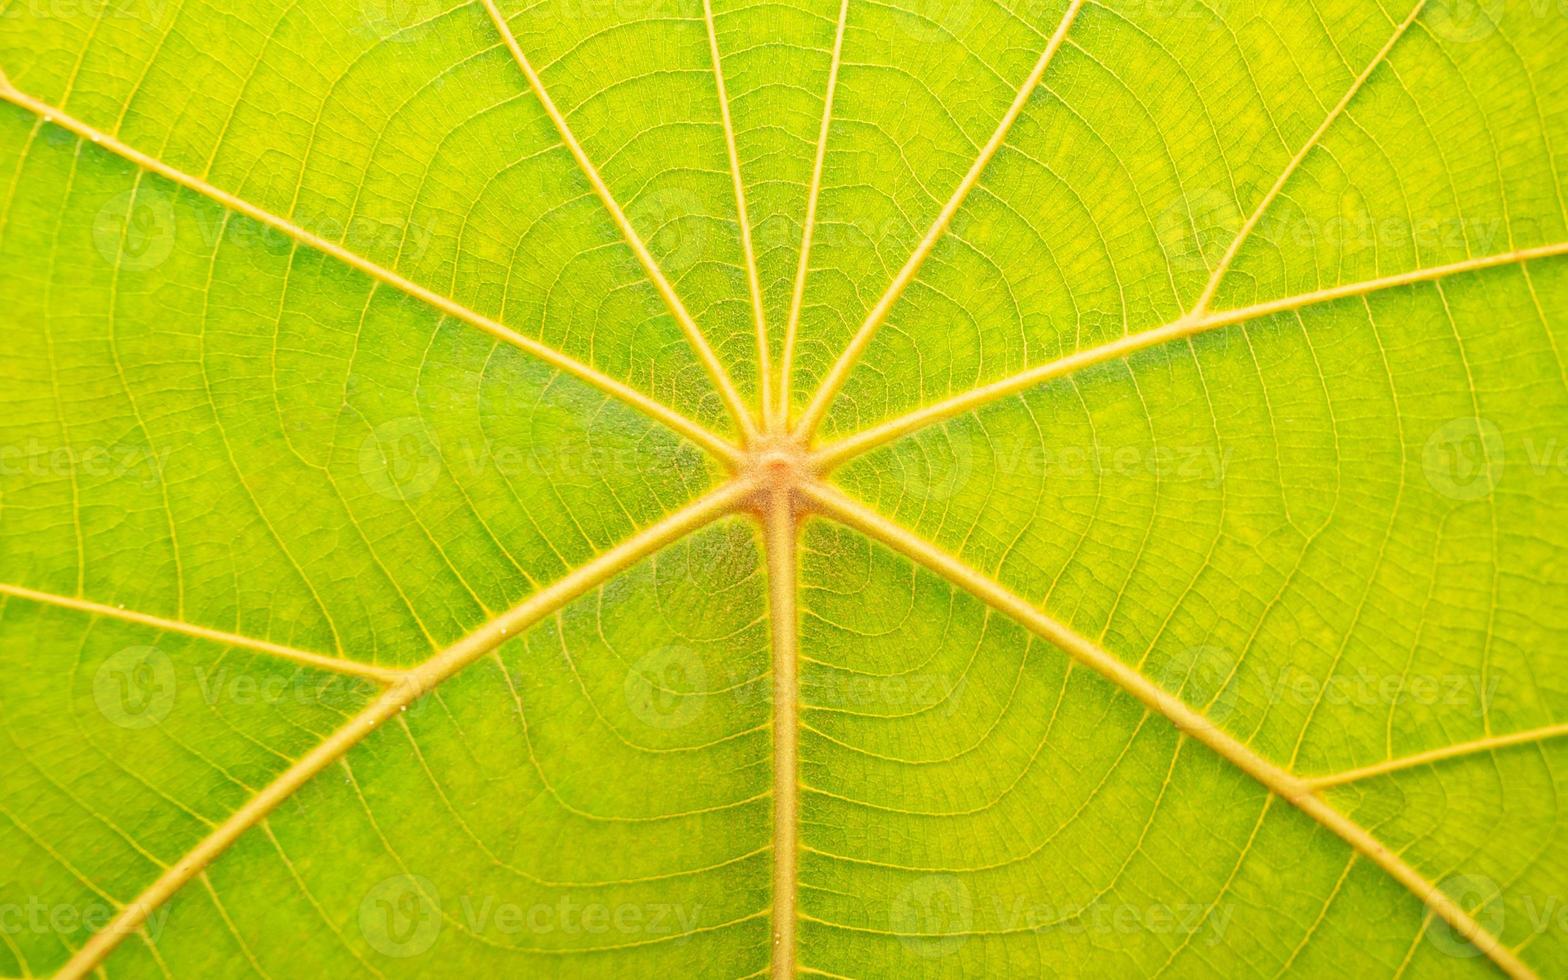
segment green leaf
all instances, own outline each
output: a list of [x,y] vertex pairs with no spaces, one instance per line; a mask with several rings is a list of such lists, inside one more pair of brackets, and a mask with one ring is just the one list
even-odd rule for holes
[[189,0],[0,5],[0,732],[0,975],[1278,975],[1558,975],[1568,968],[1568,883],[1561,778],[1568,778],[1568,361],[1568,14],[1543,0],[1086,3],[659,0],[567,3],[273,0],[226,9]]

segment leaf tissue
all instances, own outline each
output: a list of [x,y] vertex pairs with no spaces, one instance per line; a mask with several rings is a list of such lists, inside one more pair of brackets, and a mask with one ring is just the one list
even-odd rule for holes
[[0,976],[1483,976],[1562,976],[1568,969],[1568,369],[1568,6],[1544,0],[0,0]]

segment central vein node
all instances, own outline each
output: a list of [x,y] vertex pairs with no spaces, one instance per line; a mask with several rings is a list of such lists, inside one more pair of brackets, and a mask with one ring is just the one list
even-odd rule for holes
[[800,504],[799,488],[815,478],[815,471],[810,454],[803,445],[787,436],[764,436],[749,449],[740,474],[756,487],[756,503],[760,509],[786,502],[797,508]]

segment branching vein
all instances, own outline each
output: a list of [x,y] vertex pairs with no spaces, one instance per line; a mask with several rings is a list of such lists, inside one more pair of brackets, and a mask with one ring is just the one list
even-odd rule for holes
[[0,98],[32,113],[144,169],[288,236],[293,240],[325,254],[460,321],[468,323],[597,388],[648,415],[725,460],[735,462],[740,453],[733,445],[698,423],[592,367],[509,328],[312,232],[151,156],[15,88],[0,73]]
[[1236,235],[1208,281],[1192,312],[1193,316],[1200,316],[1207,311],[1225,276],[1245,242],[1305,159],[1342,114],[1420,14],[1428,0],[1417,0],[1403,22],[1398,24],[1390,37],[1327,115],[1318,127],[1289,162]]
[[758,356],[759,414],[765,415],[772,402],[772,381],[773,369],[760,280],[739,157],[725,81],[711,0],[703,0],[703,10],[734,194],[747,281],[752,306]]
[[1218,329],[1297,309],[1472,272],[1568,254],[1568,242],[1559,242],[1356,282],[1230,310],[1190,316],[1056,359],[887,421],[821,448],[816,457],[823,468],[830,468],[916,430],[1013,395],[1044,382],[1065,377],[1098,364],[1127,357],[1139,351]]
[[944,234],[970,192],[979,181],[986,167],[1004,143],[1012,127],[1034,93],[1056,53],[1064,42],[1084,0],[1072,0],[1051,38],[994,131],[951,196],[886,291],[871,310],[846,349],[830,370],[808,405],[795,429],[796,437],[808,443],[832,400],[876,332]]
[[0,595],[71,610],[91,616],[105,617],[148,627],[160,631],[180,634],[229,647],[242,648],[292,662],[304,666],[359,677],[384,685],[392,685],[401,681],[405,675],[402,671],[301,650],[268,641],[99,603],[35,590],[11,584],[0,584]]
[[819,484],[806,488],[807,495],[825,515],[863,533],[928,568],[999,611],[1010,616],[1176,725],[1184,734],[1199,741],[1327,828],[1402,884],[1510,976],[1524,979],[1535,975],[1499,937],[1489,932],[1443,891],[1361,827],[1324,801],[1310,783],[1270,762],[1123,661],[984,574],[836,490]]
[[1490,736],[1422,752],[1307,780],[1308,784],[1315,789],[1330,788],[1411,769],[1498,750],[1535,744],[1568,736],[1568,722],[1519,732]]
[[482,0],[499,33],[561,138],[642,266],[646,274],[677,321],[701,360],[740,430],[749,438],[757,435],[754,419],[718,357],[653,256],[628,219],[599,172],[571,130],[564,115],[552,99],[531,62],[522,49],[495,0]]
[[235,812],[128,904],[124,905],[104,928],[92,936],[69,960],[58,976],[72,980],[90,974],[122,940],[141,929],[148,917],[275,808],[383,724],[437,686],[522,631],[646,557],[732,511],[752,493],[751,485],[738,479],[652,525],[595,558],[403,675],[400,681],[281,774]]
[[842,52],[848,13],[848,0],[841,0],[833,45],[823,109],[807,197],[802,237],[787,322],[781,362],[778,404],[773,407],[772,427],[779,432],[788,429],[791,409],[793,361],[804,300],[829,135],[831,127],[834,102],[842,60]]
[[1418,1],[1286,166],[1232,238],[1189,312],[1177,320],[1070,354],[894,418],[805,455],[839,390],[941,240],[1035,94],[1086,0],[1072,0],[1014,98],[958,185],[807,402],[798,420],[792,420],[791,384],[848,16],[848,0],[840,3],[780,363],[775,375],[740,158],[724,77],[712,0],[703,0],[702,9],[728,160],[757,342],[759,412],[749,409],[721,360],[581,145],[494,0],[481,0],[489,17],[560,138],[700,360],[750,450],[763,428],[807,462],[772,484],[743,470],[757,461],[728,439],[622,382],[186,172],[185,173],[19,90],[0,72],[1,98],[168,181],[261,223],[455,319],[463,321],[628,404],[729,463],[739,474],[717,490],[652,524],[410,670],[393,670],[17,585],[0,584],[1,596],[128,622],[371,680],[387,688],[349,722],[292,764],[159,876],[74,954],[59,975],[73,979],[94,972],[124,938],[143,929],[150,915],[288,798],[409,705],[521,632],[656,552],[726,515],[751,506],[760,510],[765,545],[772,651],[773,777],[772,976],[778,980],[801,973],[797,952],[797,922],[812,919],[797,909],[800,842],[798,624],[800,512],[804,505],[891,548],[1021,624],[1115,685],[1342,839],[1358,857],[1376,864],[1513,978],[1534,976],[1517,954],[1394,851],[1325,800],[1325,791],[1354,782],[1459,758],[1568,736],[1568,723],[1484,738],[1323,776],[1304,777],[1262,756],[1150,678],[983,572],[817,479],[834,467],[912,432],[1046,383],[1150,348],[1284,312],[1458,275],[1568,254],[1568,241],[1531,247],[1347,284],[1218,312],[1211,306],[1250,236],[1308,158],[1423,11],[1428,0]]

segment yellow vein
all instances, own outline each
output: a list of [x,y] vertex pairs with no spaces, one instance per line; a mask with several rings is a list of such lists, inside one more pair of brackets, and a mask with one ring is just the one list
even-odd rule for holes
[[802,443],[808,442],[832,400],[877,330],[944,234],[962,204],[1004,142],[1011,128],[1031,98],[1085,0],[1072,0],[1041,55],[992,134],[946,204],[886,291],[873,308],[810,401],[794,432]]
[[268,641],[213,629],[198,625],[80,599],[35,590],[15,585],[0,583],[0,596],[7,596],[96,616],[105,617],[212,642],[223,646],[241,648],[286,660],[304,666],[358,677],[384,685],[393,685],[404,679],[403,671],[305,651]]
[[482,0],[500,35],[562,140],[640,263],[649,279],[677,321],[711,377],[735,422],[748,439],[756,435],[755,423],[727,372],[660,267],[632,225],[600,174],[571,130],[565,117],[546,90],[540,77],[523,51],[494,0]]
[[90,974],[125,937],[140,930],[150,915],[224,852],[237,839],[318,774],[343,757],[353,747],[424,694],[531,625],[644,558],[735,509],[754,492],[750,484],[737,480],[655,523],[567,575],[403,675],[401,680],[311,751],[295,762],[165,871],[74,954],[58,975],[73,980]]
[[470,324],[591,385],[628,404],[731,463],[739,462],[740,452],[733,445],[696,422],[599,371],[445,297],[320,236],[157,159],[13,87],[0,72],[0,97],[134,164],[327,255],[458,320]]
[[1212,274],[1192,311],[1192,315],[1200,315],[1207,311],[1224,278],[1245,242],[1302,163],[1348,106],[1420,14],[1428,0],[1417,0],[1408,14],[1362,72],[1354,80],[1346,92],[1291,160],[1241,228]]
[[1568,254],[1568,242],[1559,242],[1356,282],[1230,310],[1192,315],[1054,360],[890,420],[822,448],[814,457],[818,466],[827,469],[920,428],[985,405],[1044,382],[1072,374],[1104,362],[1125,357],[1142,350],[1216,329],[1310,306],[1482,270]]
[[787,429],[790,421],[793,358],[803,305],[823,174],[835,96],[842,58],[842,51],[847,22],[848,0],[841,0],[832,52],[823,110],[807,198],[807,205],[783,348],[779,387],[779,398],[772,421],[772,427],[779,431]]
[[796,594],[798,585],[796,524],[791,493],[784,489],[769,494],[764,517],[770,602],[773,684],[774,809],[772,907],[772,974],[775,980],[785,980],[795,975],[796,894],[798,871],[799,778],[798,769],[799,709]]
[[1536,744],[1543,741],[1568,736],[1568,722],[1524,731],[1486,737],[1414,754],[1307,780],[1308,785],[1315,790],[1336,787],[1363,780],[1427,765],[1506,748]]
[[1325,827],[1392,876],[1513,978],[1534,977],[1533,972],[1495,935],[1483,928],[1449,896],[1360,826],[1314,794],[1311,784],[1269,761],[1117,657],[1050,616],[999,583],[891,521],[825,485],[811,484],[802,489],[821,512],[919,563],[1032,630],[1172,722],[1180,731],[1199,741]]
[[772,401],[772,363],[759,274],[754,248],[752,231],[741,172],[738,150],[724,77],[711,0],[703,0],[703,9],[735,199],[749,291],[752,304],[759,361],[759,385],[760,415],[766,414]]

